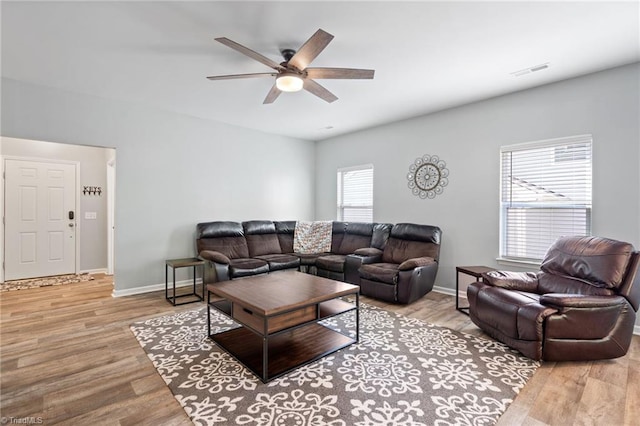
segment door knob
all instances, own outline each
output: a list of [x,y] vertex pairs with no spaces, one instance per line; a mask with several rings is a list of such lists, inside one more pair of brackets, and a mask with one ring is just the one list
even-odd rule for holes
[[73,223],[69,223],[68,225],[71,229],[72,227],[73,229],[74,225]]

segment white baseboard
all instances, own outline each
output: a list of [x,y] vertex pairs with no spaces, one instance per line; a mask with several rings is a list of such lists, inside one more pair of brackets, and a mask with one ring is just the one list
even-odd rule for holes
[[434,286],[433,289],[433,291],[444,294],[452,296],[455,296],[455,289],[447,288],[449,287]]
[[634,333],[635,335],[639,335],[640,337],[640,325],[636,325],[634,328]]
[[[160,283],[162,284],[157,284],[127,289],[116,290],[114,285],[114,289],[112,293],[112,297],[121,297],[134,295],[158,291],[165,291],[165,283]],[[193,285],[193,279],[186,279],[188,280],[176,281],[176,288],[191,286]],[[202,283],[202,279],[196,279],[196,286],[199,287]],[[201,288],[197,288],[198,293]]]
[[86,273],[91,274],[101,274],[99,273],[107,274],[107,268],[101,268],[97,269],[83,270],[78,273],[82,274]]

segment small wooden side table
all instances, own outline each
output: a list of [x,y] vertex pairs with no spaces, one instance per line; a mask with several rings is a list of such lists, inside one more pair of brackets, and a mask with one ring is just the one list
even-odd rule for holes
[[[204,300],[204,267],[205,263],[203,260],[196,258],[183,258],[181,259],[174,259],[166,260],[165,265],[165,298],[175,306]],[[184,267],[193,267],[193,292],[191,293],[176,295],[176,269]],[[196,285],[197,269],[200,265],[203,279],[202,290],[201,294],[197,293]],[[170,266],[173,271],[173,279],[172,294],[169,298],[169,291],[168,270]],[[177,299],[186,297],[192,297],[192,299],[179,303],[176,302]]]
[[479,281],[483,281],[482,274],[488,272],[496,270],[490,267],[484,266],[457,266],[456,269],[456,310],[457,310],[469,316],[469,306],[464,307],[460,306],[459,299],[459,274],[463,274],[468,275],[474,277]]

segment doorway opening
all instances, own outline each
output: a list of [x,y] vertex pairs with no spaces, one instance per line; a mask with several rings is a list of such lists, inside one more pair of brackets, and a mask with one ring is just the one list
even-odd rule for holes
[[[114,251],[115,209],[115,170],[116,160],[115,149],[1,137],[0,142],[0,158],[4,172],[0,195],[0,211],[4,212],[4,225],[0,233],[1,241],[0,252],[4,267],[0,270],[0,281],[66,273],[71,268],[71,273],[104,273],[113,276],[115,259]],[[73,187],[71,191],[56,183],[64,174],[68,175],[65,182]],[[66,264],[62,269],[54,269],[62,264]]]

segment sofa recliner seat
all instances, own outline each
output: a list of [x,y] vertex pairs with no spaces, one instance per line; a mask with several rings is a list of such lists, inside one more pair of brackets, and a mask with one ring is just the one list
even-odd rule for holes
[[473,322],[490,336],[519,351],[529,358],[553,361],[610,359],[623,356],[629,348],[640,302],[640,276],[638,272],[640,257],[631,244],[604,238],[592,237],[564,237],[557,240],[548,250],[539,272],[527,272],[493,271],[483,275],[484,281],[470,284],[467,291],[470,317]]
[[[359,250],[364,249],[371,248],[373,243],[383,238],[375,236],[374,238],[374,233],[378,234],[389,230],[381,224],[367,223],[356,223],[334,222],[333,236],[331,253],[320,255],[316,260],[315,265],[319,276],[345,281],[345,269],[347,256],[352,255]],[[335,227],[335,223],[340,223],[339,227]]]
[[[332,221],[332,239],[331,252],[306,253],[296,252],[294,254],[300,258],[301,265],[306,271],[317,274],[317,261],[320,257],[327,256],[331,256],[334,251],[339,247],[343,237],[346,224],[345,222],[337,221]],[[328,277],[326,274],[322,276]]]
[[376,298],[406,304],[411,303],[432,290],[437,272],[441,238],[441,229],[435,226],[401,223],[393,226],[379,261],[365,264],[359,268],[361,294]]
[[227,221],[214,222],[197,224],[197,250],[201,258],[210,261],[205,263],[205,282],[220,281],[265,273],[269,271],[269,266],[266,260],[250,258],[248,245],[241,224]]
[[283,253],[274,222],[264,220],[244,221],[242,225],[250,257],[267,262],[269,267],[269,271],[273,271],[296,268],[300,267],[300,258],[292,254]]

